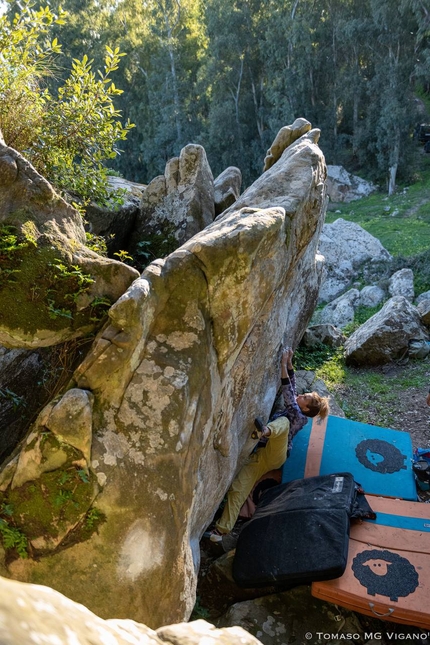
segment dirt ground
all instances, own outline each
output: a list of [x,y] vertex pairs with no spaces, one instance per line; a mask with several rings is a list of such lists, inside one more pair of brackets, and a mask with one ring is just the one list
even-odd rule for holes
[[[357,369],[353,371],[358,382],[362,376],[362,385],[358,384],[353,387],[340,385],[333,393],[337,402],[343,407],[349,409],[351,418],[357,416],[357,420],[410,433],[414,449],[418,447],[430,447],[430,408],[426,403],[426,398],[429,392],[430,384],[430,358],[424,361],[410,362],[405,364],[393,363],[382,367]],[[369,374],[379,378],[389,391],[372,392],[367,385]]]

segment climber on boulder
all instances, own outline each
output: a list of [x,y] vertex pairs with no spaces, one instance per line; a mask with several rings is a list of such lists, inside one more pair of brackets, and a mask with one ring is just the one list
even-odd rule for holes
[[309,417],[314,417],[319,414],[322,419],[328,415],[328,400],[315,392],[297,395],[294,372],[292,361],[293,353],[292,349],[288,348],[283,351],[281,362],[281,374],[283,405],[281,409],[273,414],[266,426],[260,418],[255,418],[256,437],[268,440],[265,446],[258,447],[240,471],[229,489],[225,506],[221,518],[217,521],[214,529],[205,535],[213,542],[221,542],[224,535],[230,533],[234,526],[238,517],[240,509],[257,481],[265,474],[271,470],[279,468],[283,465],[295,435],[307,422]]

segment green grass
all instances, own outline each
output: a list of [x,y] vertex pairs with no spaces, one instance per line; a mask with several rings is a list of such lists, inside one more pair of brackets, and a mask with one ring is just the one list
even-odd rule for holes
[[331,206],[337,210],[327,212],[326,222],[330,223],[340,218],[355,222],[381,241],[384,247],[393,255],[411,256],[426,250],[430,249],[430,155],[425,155],[421,161],[421,169],[417,182],[408,186],[400,187],[397,193],[389,197],[381,192],[369,196],[348,204],[339,204]]

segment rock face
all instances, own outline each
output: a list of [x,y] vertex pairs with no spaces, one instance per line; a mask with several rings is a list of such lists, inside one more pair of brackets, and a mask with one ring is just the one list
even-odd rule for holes
[[240,627],[229,627],[218,629],[203,620],[182,624],[166,626],[156,631],[131,620],[103,620],[87,609],[48,587],[36,585],[29,585],[0,578],[0,597],[1,641],[2,645],[22,645],[26,643],[73,643],[81,645],[151,645],[179,645],[198,645],[204,641],[216,645],[226,645],[236,642],[246,645],[257,645],[261,642]]
[[380,242],[357,224],[340,218],[331,224],[324,225],[319,244],[319,251],[325,258],[325,272],[319,298],[319,302],[329,302],[342,293],[350,284],[361,268],[368,262],[381,262],[386,263],[390,261],[391,257]]
[[230,206],[239,198],[242,181],[242,174],[239,168],[231,166],[222,172],[214,181],[214,190],[215,212],[216,216],[220,214]]
[[29,425],[43,406],[51,399],[54,392],[65,386],[70,379],[77,364],[82,361],[91,341],[83,341],[77,342],[73,341],[48,348],[40,348],[36,350],[16,349],[7,349],[0,346],[0,464],[10,455],[28,431]]
[[[284,645],[288,643],[309,643],[313,645],[319,645],[325,635],[334,634],[337,640],[346,640],[350,638],[359,642],[363,640],[363,630],[356,615],[350,611],[312,597],[308,586],[299,586],[287,592],[238,603],[232,606],[225,615],[216,622],[218,626],[227,627],[231,625],[241,626],[257,638],[261,639],[264,645]],[[371,618],[376,632],[381,623]],[[326,641],[333,643],[333,639]]]
[[408,349],[410,339],[428,339],[428,335],[422,324],[418,310],[403,296],[395,296],[386,302],[382,309],[369,319],[350,336],[345,344],[345,356],[347,363],[354,365],[377,365],[386,363],[405,355]]
[[291,126],[285,126],[279,130],[271,146],[267,152],[264,161],[263,173],[271,167],[278,161],[285,149],[291,145],[296,140],[311,129],[311,123],[302,118],[297,118]]
[[[155,627],[187,618],[194,604],[200,538],[224,495],[235,472],[250,452],[249,437],[256,414],[269,415],[278,385],[280,344],[296,344],[308,323],[317,299],[321,265],[316,259],[317,242],[326,206],[324,157],[316,144],[320,131],[310,131],[287,148],[279,161],[239,198],[238,203],[167,258],[153,262],[109,311],[110,323],[103,330],[74,376],[73,390],[45,407],[9,476],[11,483],[4,493],[5,504],[13,498],[15,507],[28,517],[41,511],[30,503],[51,480],[60,481],[70,504],[56,510],[54,502],[46,515],[46,529],[33,522],[32,547],[38,559],[16,560],[8,565],[9,575],[20,580],[45,582],[103,616],[130,617]],[[70,414],[80,430],[78,444],[61,424]],[[32,464],[34,474],[52,465],[35,480],[24,482],[24,463]],[[88,464],[87,437],[92,433],[91,459]],[[28,486],[34,489],[33,497],[28,501]],[[77,500],[73,491],[75,486],[83,501]]]
[[88,334],[99,324],[99,306],[101,301],[114,303],[138,275],[137,271],[119,262],[101,257],[85,247],[85,233],[79,213],[57,195],[47,181],[15,150],[0,144],[0,298],[0,343],[7,347],[43,347]]
[[327,165],[327,190],[329,198],[333,202],[350,202],[361,198],[367,196],[376,190],[376,186],[369,182],[357,176],[350,174],[342,166],[334,165]]
[[111,254],[127,248],[136,220],[140,210],[140,205],[146,186],[117,177],[109,177],[108,182],[113,191],[122,193],[121,204],[112,203],[110,207],[101,207],[96,204],[92,203],[85,208],[85,218],[88,222],[88,229],[91,234],[105,237],[108,249]]
[[166,165],[165,174],[153,179],[143,194],[140,212],[137,218],[130,247],[133,252],[139,251],[139,243],[149,242],[157,255],[163,257],[210,224],[215,216],[213,176],[203,147],[196,144],[189,144],[182,149],[179,158],[173,158]]

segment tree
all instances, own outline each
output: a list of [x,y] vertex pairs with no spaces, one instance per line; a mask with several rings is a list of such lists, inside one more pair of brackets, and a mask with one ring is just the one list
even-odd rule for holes
[[61,49],[56,38],[50,39],[52,26],[64,23],[65,12],[54,13],[47,7],[35,10],[30,0],[24,0],[22,11],[12,19],[5,15],[0,18],[0,42],[2,54],[0,61],[0,127],[7,143],[22,152],[38,170],[60,189],[77,192],[82,198],[104,201],[107,197],[105,160],[117,156],[116,142],[125,138],[132,125],[128,121],[124,127],[119,120],[120,114],[113,104],[113,97],[121,93],[109,76],[117,69],[122,55],[118,49],[106,49],[104,70],[98,72],[98,79],[92,69],[92,63],[85,54],[82,60],[73,60],[71,73],[54,97],[44,83],[45,79],[53,74],[55,67],[54,57],[60,53]]

